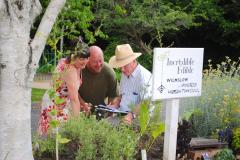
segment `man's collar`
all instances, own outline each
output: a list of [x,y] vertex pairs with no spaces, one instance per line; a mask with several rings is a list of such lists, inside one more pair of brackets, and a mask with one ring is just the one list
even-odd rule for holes
[[136,77],[136,76],[138,73],[139,67],[140,69],[140,64],[137,64],[137,65],[133,72],[130,76],[135,77]]

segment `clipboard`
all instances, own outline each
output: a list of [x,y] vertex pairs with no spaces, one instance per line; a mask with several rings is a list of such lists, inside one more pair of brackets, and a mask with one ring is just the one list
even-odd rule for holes
[[126,111],[122,111],[118,109],[111,107],[111,105],[97,105],[99,106],[95,106],[95,110],[98,111],[105,111],[110,113],[114,113],[122,115],[126,115],[130,112]]

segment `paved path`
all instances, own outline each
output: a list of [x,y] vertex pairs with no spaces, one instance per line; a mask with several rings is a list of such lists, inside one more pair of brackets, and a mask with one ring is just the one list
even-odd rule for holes
[[49,89],[51,86],[51,82],[49,81],[34,81],[32,84],[32,88],[45,89]]
[[39,117],[40,113],[40,105],[39,103],[37,108],[36,105],[37,104],[32,104],[31,117],[31,128],[32,136],[35,132],[36,133],[38,126]]
[[32,84],[32,88],[47,89],[49,89],[51,87],[51,83],[52,77],[51,73],[37,73],[34,78],[34,82]]
[[35,132],[36,133],[38,126],[38,122],[40,113],[40,109],[38,108],[32,108],[31,115],[31,126],[32,136]]
[[[51,75],[49,74],[38,74],[40,73],[36,74],[34,79],[35,79],[33,83],[32,84],[32,88],[45,89],[49,89],[51,86]],[[31,117],[31,130],[33,135],[36,131],[37,131],[39,118],[41,105],[41,102],[37,102],[37,103],[32,102]]]
[[[36,133],[38,126],[39,116],[40,114],[41,102],[32,102],[31,117],[31,131],[33,136],[34,134],[35,133]],[[32,88],[45,89],[49,89],[51,85],[50,80],[46,81],[48,80],[40,81],[41,80],[33,82],[32,87]]]

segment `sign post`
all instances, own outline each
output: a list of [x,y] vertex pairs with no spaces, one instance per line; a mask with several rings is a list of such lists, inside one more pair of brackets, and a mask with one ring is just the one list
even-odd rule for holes
[[165,126],[164,143],[163,160],[174,160],[176,156],[176,150],[177,132],[178,123],[179,105],[179,99],[172,99],[166,101],[166,115]]
[[179,105],[179,98],[186,97],[201,96],[202,69],[203,59],[203,48],[154,48],[153,69],[153,92],[152,101],[160,99],[166,100],[165,131],[164,143],[163,160],[175,160],[176,156],[177,129],[178,125]]

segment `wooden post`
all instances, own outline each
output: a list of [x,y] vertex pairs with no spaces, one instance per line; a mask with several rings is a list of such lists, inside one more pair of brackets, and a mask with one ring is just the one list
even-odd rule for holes
[[176,151],[177,133],[178,124],[179,108],[179,99],[170,99],[165,101],[166,107],[165,122],[165,126],[164,143],[163,160],[175,160],[176,156]]

